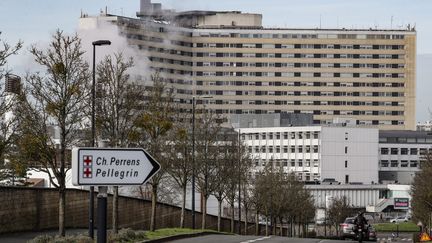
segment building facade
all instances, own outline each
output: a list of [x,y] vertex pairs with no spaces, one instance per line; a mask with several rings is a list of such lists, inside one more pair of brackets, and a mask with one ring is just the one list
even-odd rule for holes
[[426,154],[432,152],[432,133],[423,131],[379,131],[379,175],[380,181],[384,183],[389,182],[396,182],[402,184],[411,184],[414,178],[416,172],[420,171],[420,164]]
[[261,170],[270,163],[277,168],[282,167],[286,173],[294,172],[300,180],[307,181],[322,181],[326,179],[334,179],[337,183],[348,184],[373,184],[378,182],[378,130],[375,128],[363,128],[332,126],[308,126],[304,127],[279,127],[257,128],[243,128],[237,129],[241,134],[241,138],[246,145],[254,160],[254,171],[256,172]]
[[97,28],[99,22],[110,22],[115,24],[130,44],[148,55],[152,69],[160,71],[164,79],[176,88],[176,101],[181,104],[185,110],[190,110],[192,96],[211,95],[214,99],[203,101],[209,109],[226,116],[233,114],[304,113],[312,114],[314,124],[330,124],[336,116],[353,118],[361,125],[373,125],[382,129],[405,130],[415,130],[415,80],[416,58],[416,31],[409,27],[403,30],[353,29],[297,29],[263,28],[261,14],[247,14],[236,11],[225,12],[207,11],[197,11],[181,12],[165,11],[158,5],[145,0],[143,10],[138,13],[139,19],[103,14],[97,17],[83,16],[80,20],[80,28]]

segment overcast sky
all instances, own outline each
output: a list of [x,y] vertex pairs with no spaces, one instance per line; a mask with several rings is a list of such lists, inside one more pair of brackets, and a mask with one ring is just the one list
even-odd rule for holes
[[[266,27],[299,28],[343,28],[405,28],[407,24],[415,25],[417,30],[417,46],[419,74],[417,84],[417,90],[431,90],[429,71],[432,63],[432,55],[423,55],[432,53],[432,16],[432,0],[166,0],[156,1],[152,2],[161,2],[165,8],[171,8],[179,10],[239,10],[244,12],[263,13],[263,23]],[[0,0],[0,23],[1,39],[13,43],[20,39],[24,41],[25,46],[38,42],[46,42],[54,31],[58,28],[70,33],[76,30],[81,11],[90,15],[95,15],[107,7],[109,13],[133,17],[139,9],[139,0]],[[422,92],[418,92],[417,104],[417,120],[421,121],[429,118],[427,111],[428,104],[432,104],[432,96],[427,93],[424,97]],[[19,60],[13,59],[9,65],[19,65]]]

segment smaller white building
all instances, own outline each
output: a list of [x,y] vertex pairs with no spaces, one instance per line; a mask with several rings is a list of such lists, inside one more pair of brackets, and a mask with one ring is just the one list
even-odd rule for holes
[[379,131],[379,174],[380,182],[384,183],[388,183],[411,184],[415,175],[420,169],[420,164],[425,154],[432,152],[432,133],[424,131]]
[[273,163],[277,167],[283,167],[284,171],[289,172],[294,172],[300,180],[307,181],[321,181],[327,178],[335,179],[338,182],[344,184],[372,184],[378,182],[378,128],[336,126],[303,126],[301,127],[277,127],[255,128],[240,128],[235,130],[240,131],[242,139],[248,147],[249,151],[255,160],[255,171],[262,170],[266,164]]

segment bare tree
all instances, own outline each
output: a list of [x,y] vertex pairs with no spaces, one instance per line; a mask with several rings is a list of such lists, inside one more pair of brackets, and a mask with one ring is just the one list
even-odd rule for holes
[[[139,100],[143,93],[143,87],[131,81],[128,71],[133,67],[134,63],[132,58],[126,59],[121,52],[111,56],[107,56],[100,63],[97,68],[98,85],[98,106],[96,123],[101,139],[107,139],[110,147],[129,147],[130,136],[133,132],[134,127],[134,123],[140,113],[141,102]],[[113,232],[118,234],[118,186],[113,186],[113,211],[112,216]]]
[[202,200],[202,229],[205,229],[206,225],[207,205],[207,201],[210,195],[213,193],[215,185],[217,162],[217,138],[221,128],[220,124],[217,121],[218,116],[210,113],[204,113],[198,118],[198,122],[195,122],[196,126],[196,161],[195,165],[198,191],[200,191]]
[[[187,186],[192,172],[191,159],[191,146],[188,131],[189,123],[181,122],[175,124],[171,134],[171,147],[169,151],[169,166],[167,169],[167,171],[174,181],[180,187],[182,194],[180,226],[182,229],[185,225],[185,218],[186,196]],[[188,120],[186,119],[177,119],[180,120]]]
[[[22,110],[21,117],[26,140],[27,154],[29,158],[40,164],[43,171],[49,174],[51,182],[59,191],[59,235],[65,236],[65,211],[66,189],[66,173],[69,168],[70,156],[68,149],[79,141],[78,132],[82,128],[82,122],[86,117],[86,104],[82,101],[87,99],[89,94],[89,78],[88,65],[84,60],[84,53],[81,48],[81,42],[77,35],[71,36],[66,35],[58,29],[53,35],[49,47],[45,50],[38,49],[35,45],[31,47],[30,51],[36,62],[47,71],[43,74],[39,72],[27,76],[28,98],[22,98]],[[58,128],[60,136],[59,143],[55,142],[48,132],[50,127]]]
[[[8,170],[0,170],[0,180],[12,177],[13,182],[17,171],[21,175],[25,174],[25,166],[21,163],[16,163],[11,152],[11,145],[15,142],[17,125],[15,117],[6,117],[6,113],[11,111],[13,107],[12,104],[16,103],[16,94],[13,94],[6,91],[4,86],[0,82],[0,117],[3,117],[0,120],[0,168],[4,167]],[[0,81],[11,71],[6,68],[7,60],[11,55],[16,55],[22,46],[22,42],[20,40],[16,45],[12,46],[0,39]],[[6,158],[9,163],[4,164]]]
[[134,140],[148,151],[161,165],[161,170],[149,180],[148,184],[151,188],[152,202],[152,213],[151,217],[150,230],[153,231],[156,229],[156,206],[158,195],[158,189],[162,181],[166,175],[166,170],[169,166],[169,160],[166,151],[169,151],[169,131],[173,128],[174,120],[174,113],[176,109],[173,102],[174,94],[174,90],[171,88],[167,88],[161,77],[160,77],[158,73],[152,75],[152,85],[146,89],[144,111],[137,120],[135,124],[137,128],[133,135]]
[[345,222],[343,221],[353,213],[353,209],[350,207],[348,199],[346,196],[343,196],[339,198],[334,198],[331,203],[331,204],[327,210],[328,217],[327,215],[327,217],[330,222],[335,228],[335,229],[338,236],[339,231],[340,223]]

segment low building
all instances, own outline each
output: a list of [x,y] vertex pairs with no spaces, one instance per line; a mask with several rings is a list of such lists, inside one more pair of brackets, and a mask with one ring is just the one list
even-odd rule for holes
[[432,133],[424,131],[379,131],[379,174],[380,182],[387,183],[411,184],[416,172],[420,171],[420,163],[424,155],[432,151]]
[[321,181],[327,178],[333,179],[339,183],[346,184],[373,184],[378,182],[378,129],[376,128],[337,126],[302,126],[300,127],[277,127],[255,128],[237,128],[236,130],[240,132],[242,139],[248,147],[249,151],[255,159],[254,164],[254,171],[256,172],[263,169],[268,163],[274,163],[274,166],[283,168],[286,173],[290,172],[294,172],[300,180],[307,181]]

